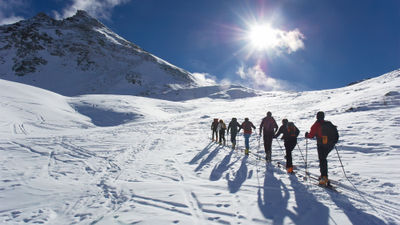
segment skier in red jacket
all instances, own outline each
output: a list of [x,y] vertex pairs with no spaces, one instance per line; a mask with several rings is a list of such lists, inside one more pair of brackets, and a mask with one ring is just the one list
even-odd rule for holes
[[327,157],[330,152],[334,147],[337,141],[337,138],[331,142],[327,142],[327,141],[323,139],[328,137],[322,135],[322,126],[326,123],[331,123],[329,122],[324,120],[325,114],[324,116],[324,112],[320,111],[319,111],[316,116],[317,120],[312,126],[310,132],[306,132],[305,134],[305,138],[312,138],[316,137],[317,139],[317,148],[319,161],[320,171],[321,174],[319,184],[322,185],[326,186],[330,185],[330,183],[328,179],[328,172]]

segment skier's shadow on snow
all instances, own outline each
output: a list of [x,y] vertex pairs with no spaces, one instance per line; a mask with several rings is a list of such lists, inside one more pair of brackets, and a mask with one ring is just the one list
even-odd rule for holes
[[232,155],[234,151],[233,149],[228,153],[230,154],[226,155],[220,163],[215,165],[210,175],[210,180],[213,181],[219,180],[222,176],[223,172],[224,172],[229,169],[235,163],[240,160],[238,159],[230,163]]
[[197,163],[197,161],[201,159],[201,158],[207,154],[214,144],[214,142],[210,142],[205,148],[192,159],[192,160],[188,163],[192,165],[196,163]]
[[240,188],[247,178],[248,174],[249,174],[250,177],[252,173],[252,171],[251,171],[248,173],[248,168],[246,164],[247,160],[248,160],[248,156],[244,156],[242,160],[241,165],[237,172],[236,172],[235,176],[233,180],[230,180],[230,176],[228,172],[226,175],[226,179],[228,183],[228,188],[231,194],[232,193],[236,193]]
[[361,224],[366,225],[371,224],[377,225],[386,224],[384,221],[373,215],[366,213],[359,209],[353,206],[353,205],[345,195],[341,194],[334,193],[331,191],[327,191],[329,195],[330,195],[333,202],[340,208],[341,208],[348,218],[352,223],[353,224]]
[[[201,161],[194,171],[196,172],[200,170],[206,165],[212,161],[218,153],[220,149],[224,148],[221,146],[217,146],[213,151],[209,153],[207,157]],[[209,144],[201,153],[198,153],[202,156],[195,161],[197,161],[201,158],[208,153],[209,149],[213,146]],[[191,163],[193,161],[192,159]],[[197,157],[196,155],[195,158]]]
[[296,176],[291,176],[289,177],[295,196],[295,200],[298,207],[293,207],[297,214],[291,213],[289,214],[290,218],[298,225],[319,224],[323,225],[325,224],[329,224],[329,208],[322,203],[318,201],[315,197],[307,188],[302,182],[300,182]]
[[279,180],[274,176],[274,167],[269,163],[266,168],[265,176],[264,180],[264,184],[261,192],[261,187],[259,188],[258,193],[258,198],[257,202],[260,209],[265,218],[273,220],[273,224],[283,224],[283,220],[290,212],[287,210],[288,200],[290,196],[287,187]]

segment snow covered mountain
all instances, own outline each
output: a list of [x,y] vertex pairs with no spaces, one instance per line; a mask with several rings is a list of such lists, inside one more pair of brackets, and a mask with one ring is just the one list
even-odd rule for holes
[[[249,89],[237,86],[220,87],[222,86],[203,87],[194,75],[163,60],[145,51],[139,47],[117,35],[97,20],[93,18],[84,11],[78,11],[75,16],[61,20],[54,20],[42,12],[33,18],[10,25],[0,26],[0,78],[40,87],[63,95],[72,96],[84,94],[123,94],[149,96],[172,100],[182,100],[197,96],[199,97],[212,96],[219,98],[230,98],[232,92],[234,97],[242,97],[255,96],[255,92]],[[240,91],[243,95],[236,95]],[[182,89],[184,94],[179,93]]]
[[[259,96],[233,100],[202,98],[182,102],[127,95],[86,95],[74,97],[67,97],[32,86],[0,79],[0,224],[216,224],[296,224],[303,225],[338,224],[400,224],[400,176],[398,164],[400,160],[400,69],[344,88],[318,91],[298,92],[269,92]],[[284,118],[294,122],[301,131],[297,147],[293,152],[296,175],[287,175],[282,166],[285,162],[281,147],[283,143],[273,140],[273,164],[267,164],[262,159],[265,153],[256,134],[250,138],[251,153],[249,157],[243,155],[243,136],[238,136],[238,150],[230,150],[228,136],[226,148],[210,141],[210,125],[214,116],[228,122],[234,116],[241,122],[247,116],[257,127],[267,111],[271,111],[278,122]],[[339,193],[326,190],[315,185],[314,179],[304,179],[306,158],[309,172],[316,176],[319,172],[315,142],[311,140],[307,142],[302,138],[315,120],[315,113],[320,110],[326,111],[326,118],[338,126],[340,140],[337,146],[341,157],[340,162],[335,150],[328,156],[329,176]]]

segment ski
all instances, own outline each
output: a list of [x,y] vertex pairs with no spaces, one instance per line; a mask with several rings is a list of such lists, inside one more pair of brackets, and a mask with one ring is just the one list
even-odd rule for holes
[[327,185],[322,185],[318,183],[316,185],[322,188],[324,188],[331,191],[338,193],[339,193],[339,192],[336,187],[332,186],[331,184]]

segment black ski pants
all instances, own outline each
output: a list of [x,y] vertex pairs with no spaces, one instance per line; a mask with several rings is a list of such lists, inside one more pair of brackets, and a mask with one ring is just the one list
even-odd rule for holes
[[317,148],[319,160],[319,164],[320,168],[321,177],[324,176],[328,176],[328,172],[327,157],[331,150],[333,149],[334,145],[330,145],[326,146],[322,144],[317,144]]
[[285,141],[284,144],[286,152],[286,168],[293,167],[292,158],[292,152],[295,147],[297,143],[297,141]]
[[236,140],[237,132],[231,132],[231,143],[234,145],[236,145]]
[[222,128],[219,132],[219,141],[221,144],[223,140],[223,144],[225,144],[225,130],[222,130]]
[[274,136],[274,132],[266,132],[264,131],[263,139],[264,143],[264,147],[266,155],[266,159],[269,160],[271,160],[272,151],[271,147],[272,149],[272,141]]

